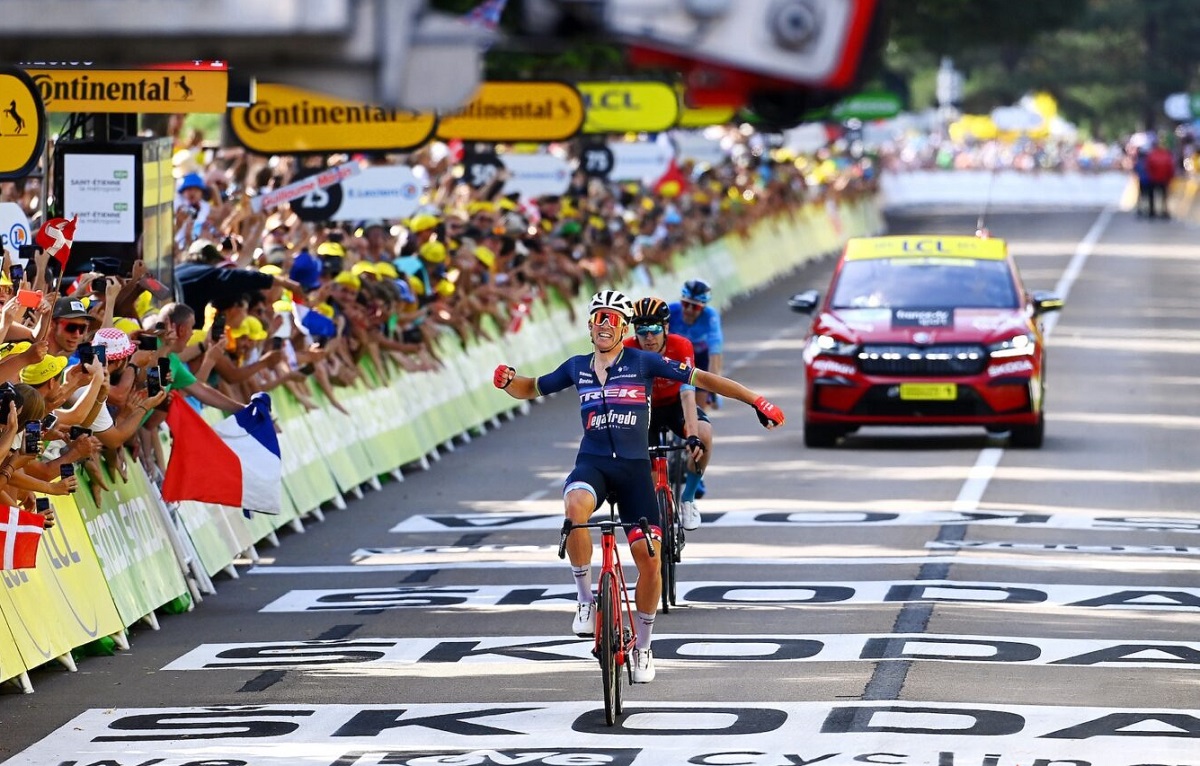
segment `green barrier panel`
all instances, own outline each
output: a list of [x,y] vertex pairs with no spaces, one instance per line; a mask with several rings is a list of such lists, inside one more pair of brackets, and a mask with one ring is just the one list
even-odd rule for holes
[[232,521],[226,516],[226,512],[235,513],[240,517],[241,512],[215,505],[193,501],[180,502],[175,511],[190,539],[205,572],[211,576],[229,566],[241,553],[256,542],[246,525],[240,524],[241,518]]
[[284,486],[296,511],[302,515],[319,508],[321,504],[339,496],[338,488],[312,433],[303,417],[303,406],[289,394],[283,393],[273,399],[273,412],[282,431],[279,435],[282,461]]
[[368,481],[372,476],[369,463],[361,445],[357,442],[353,421],[350,417],[332,408],[325,401],[325,406],[308,412],[303,416],[326,463],[333,475],[339,489],[343,492],[349,491]]
[[373,389],[360,381],[349,394],[341,397],[343,402],[350,411],[359,443],[372,476],[381,476],[402,465],[404,461],[399,440],[393,437],[393,432],[389,426],[389,418],[378,406],[394,388],[390,386]]
[[80,488],[75,497],[122,622],[126,627],[188,591],[161,516],[157,509],[142,466],[136,461],[128,461],[129,482],[122,482],[118,476],[112,483],[110,489],[102,491],[99,508],[94,504],[89,487],[90,481],[86,473],[79,475]]

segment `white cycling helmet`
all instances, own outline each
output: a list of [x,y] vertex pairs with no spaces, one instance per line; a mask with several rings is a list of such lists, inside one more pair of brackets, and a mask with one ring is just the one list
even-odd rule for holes
[[634,312],[633,302],[622,292],[614,290],[604,290],[593,295],[589,307],[589,314],[602,310],[609,310],[616,311],[624,318],[625,322],[629,322]]

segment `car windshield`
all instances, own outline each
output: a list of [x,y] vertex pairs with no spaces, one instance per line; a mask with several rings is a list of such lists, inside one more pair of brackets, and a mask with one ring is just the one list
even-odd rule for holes
[[980,260],[960,258],[879,258],[845,261],[832,294],[831,305],[834,309],[876,308],[929,308],[934,307],[995,308],[1016,309],[1019,305],[1017,293],[1007,262],[1000,260]]

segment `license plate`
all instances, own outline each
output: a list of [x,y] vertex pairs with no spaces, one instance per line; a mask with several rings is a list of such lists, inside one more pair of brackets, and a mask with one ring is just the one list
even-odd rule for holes
[[957,397],[957,385],[953,383],[905,383],[900,385],[900,400],[921,401],[954,401]]

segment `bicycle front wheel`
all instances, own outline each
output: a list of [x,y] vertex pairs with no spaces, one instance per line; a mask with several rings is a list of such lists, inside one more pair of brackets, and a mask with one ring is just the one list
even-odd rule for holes
[[617,592],[616,578],[611,572],[602,573],[599,587],[598,611],[596,628],[599,632],[599,660],[602,673],[603,693],[606,723],[610,726],[615,725],[620,709],[620,670],[617,663],[617,653],[621,643],[619,616],[620,602]]
[[662,535],[662,539],[658,553],[660,561],[661,581],[661,603],[663,613],[669,613],[671,605],[675,603],[675,575],[677,558],[676,551],[678,543],[675,505],[668,490],[657,490],[657,497]]

